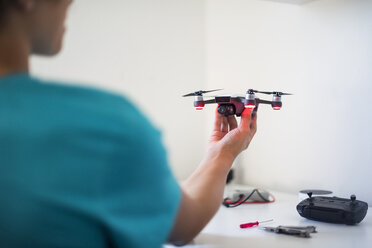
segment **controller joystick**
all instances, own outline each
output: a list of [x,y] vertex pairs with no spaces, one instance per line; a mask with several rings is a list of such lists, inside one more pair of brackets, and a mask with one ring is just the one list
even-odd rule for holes
[[351,202],[352,203],[350,203],[353,208],[357,203],[356,201],[356,197],[354,194],[350,196]]
[[307,194],[309,198],[309,203],[310,205],[314,205],[312,198],[312,194],[314,194],[312,192],[308,192]]

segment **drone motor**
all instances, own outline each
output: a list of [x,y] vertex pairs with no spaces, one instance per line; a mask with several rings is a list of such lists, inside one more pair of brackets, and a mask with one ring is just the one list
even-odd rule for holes
[[246,96],[244,100],[244,107],[246,108],[253,109],[257,106],[256,101],[255,95],[254,91],[250,89],[250,90],[247,91]]
[[183,96],[183,97],[187,97],[194,96],[194,106],[196,110],[203,110],[204,107],[206,102],[205,102],[203,98],[203,94],[212,92],[221,90],[223,89],[215,89],[217,90],[213,90],[205,91],[201,90],[184,95]]
[[203,109],[205,105],[205,103],[202,95],[195,95],[194,100],[194,106],[196,110],[203,110]]
[[271,104],[273,109],[276,110],[280,110],[282,106],[282,103],[280,94],[274,94],[273,97],[272,104]]

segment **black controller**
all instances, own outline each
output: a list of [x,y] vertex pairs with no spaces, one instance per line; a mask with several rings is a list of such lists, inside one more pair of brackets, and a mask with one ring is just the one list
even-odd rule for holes
[[308,193],[309,198],[302,201],[297,205],[297,210],[299,214],[303,217],[313,220],[334,223],[340,223],[349,225],[353,225],[359,223],[363,220],[367,213],[368,208],[368,204],[365,202],[357,200],[354,194],[349,199],[336,197],[312,197],[312,192]]

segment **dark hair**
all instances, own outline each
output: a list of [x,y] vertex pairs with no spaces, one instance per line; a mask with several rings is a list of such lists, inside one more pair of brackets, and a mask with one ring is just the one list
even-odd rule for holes
[[2,16],[3,16],[8,4],[8,1],[6,0],[0,0],[0,22],[2,18]]
[[0,15],[3,13],[6,8],[7,4],[8,6],[8,1],[6,0],[0,0]]
[[0,0],[0,21],[3,21],[3,19],[5,15],[7,10],[15,1],[13,0]]

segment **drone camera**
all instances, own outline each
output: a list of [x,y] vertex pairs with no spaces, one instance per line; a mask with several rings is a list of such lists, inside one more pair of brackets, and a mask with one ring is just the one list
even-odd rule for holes
[[231,104],[223,104],[219,105],[217,110],[218,112],[219,113],[225,116],[234,115],[235,113],[235,106]]

